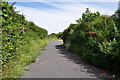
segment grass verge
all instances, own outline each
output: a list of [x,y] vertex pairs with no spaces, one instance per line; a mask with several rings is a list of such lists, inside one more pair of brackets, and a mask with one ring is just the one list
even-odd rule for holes
[[30,44],[21,46],[20,50],[17,50],[17,55],[19,55],[18,58],[13,59],[8,62],[10,63],[7,63],[5,68],[3,70],[2,78],[20,78],[22,72],[28,68],[26,66],[31,63],[34,62],[37,57],[38,56],[39,56],[41,52],[40,52],[47,44],[49,39],[46,38],[46,39],[31,41]]

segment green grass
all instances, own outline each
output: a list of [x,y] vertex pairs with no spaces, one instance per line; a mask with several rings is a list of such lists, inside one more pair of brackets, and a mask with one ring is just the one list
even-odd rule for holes
[[19,57],[11,60],[7,63],[5,68],[4,68],[2,77],[5,78],[19,78],[23,72],[23,71],[28,69],[27,68],[26,66],[31,63],[35,61],[38,55],[39,57],[41,53],[40,51],[47,45],[48,41],[47,37],[46,39],[41,39],[43,40],[40,39],[35,41],[31,41],[31,44],[25,45],[20,47],[22,48],[15,53],[19,54],[21,55],[17,56]]
[[2,62],[2,78],[19,78],[24,70],[28,68],[25,67],[32,62],[34,62],[38,55],[39,56],[40,54],[40,50],[46,46],[49,39],[47,38],[48,34],[48,31],[36,25],[32,22],[30,22],[26,20],[24,15],[18,14],[17,10],[16,12],[15,10],[14,3],[12,5],[10,4],[5,0],[6,1],[2,2],[2,30],[1,28],[2,34],[2,45],[0,45],[0,47],[2,50],[2,58],[0,58],[0,59]]

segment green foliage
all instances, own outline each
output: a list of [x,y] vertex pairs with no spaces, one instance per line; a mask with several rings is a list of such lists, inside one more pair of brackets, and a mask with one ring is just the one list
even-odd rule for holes
[[[29,21],[25,20],[25,16],[23,15],[18,14],[18,12],[13,9],[16,9],[12,6],[16,3],[13,3],[11,6],[8,2],[4,1],[3,3],[2,1],[2,11],[1,9],[2,15],[2,30],[2,61],[3,77],[9,78],[18,77],[18,73],[20,76],[20,72],[24,70],[22,70],[23,67],[21,66],[24,66],[29,63],[33,61],[38,54],[39,53],[38,50],[42,48],[46,45],[47,42],[46,41],[47,39],[46,38],[48,34],[47,30],[44,29],[37,26],[32,22],[27,22]],[[17,68],[16,72],[10,72],[13,70],[13,66],[16,70]],[[18,66],[22,67],[21,68],[20,71],[17,71]],[[38,48],[35,47],[38,46]],[[21,65],[19,63],[20,61]],[[15,62],[12,62],[13,61]],[[10,69],[12,70],[9,70]]]
[[116,13],[116,19],[115,17],[119,30],[120,28],[120,10],[117,10]]
[[62,33],[60,32],[58,33],[52,33],[48,36],[59,38],[60,38]]
[[44,40],[38,39],[40,40],[31,41],[29,45],[20,46],[22,47],[18,50],[15,52],[19,54],[20,55],[16,57],[18,58],[16,58],[9,60],[9,63],[7,63],[5,68],[3,70],[3,78],[17,78],[21,77],[21,73],[23,73],[23,71],[28,69],[26,66],[31,63],[35,62],[36,58],[38,57],[36,56],[40,56],[40,50],[42,50],[44,46],[45,47],[47,44],[48,40],[46,39],[42,39]]
[[99,66],[104,67],[104,68],[112,71],[119,74],[120,68],[119,66],[120,62],[120,32],[119,32],[120,30],[118,20],[119,22],[119,16],[117,17],[101,15],[100,14],[99,12],[93,13],[90,12],[88,8],[87,8],[86,12],[82,14],[82,18],[80,18],[77,20],[77,24],[71,24],[67,29],[63,31],[62,35],[61,35],[64,42],[64,44],[68,50],[69,50],[76,53],[84,59],[91,63],[96,65]]

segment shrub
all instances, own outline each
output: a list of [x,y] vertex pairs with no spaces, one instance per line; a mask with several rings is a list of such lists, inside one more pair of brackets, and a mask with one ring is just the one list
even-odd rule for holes
[[[28,22],[27,19],[26,21],[24,15],[20,15],[16,10],[15,12],[13,5],[15,4],[14,2],[11,6],[8,2],[4,1],[3,3],[2,1],[2,11],[1,9],[2,15],[2,63],[3,77],[5,77],[7,76],[7,78],[13,77],[12,78],[16,76],[11,76],[15,73],[10,72],[9,68],[8,70],[7,68],[11,66],[14,66],[15,69],[17,70],[15,66],[17,66],[19,65],[21,67],[26,65],[22,65],[25,64],[27,64],[31,62],[34,58],[34,56],[35,58],[37,54],[38,56],[38,52],[36,54],[36,50],[37,52],[39,47],[40,49],[42,48],[46,45],[46,41],[45,38],[46,38],[48,34],[47,30],[44,29],[37,26],[32,22]],[[31,57],[30,61],[26,61],[27,59],[27,57]],[[24,62],[21,61],[21,59],[22,59],[25,58]],[[16,72],[15,72],[16,75],[21,74]],[[39,44],[37,45],[33,45],[35,44],[37,43]],[[18,64],[20,62],[24,64]],[[37,48],[33,48],[35,47],[38,46],[38,48]],[[15,60],[14,64],[12,61],[14,61]],[[31,50],[29,49],[27,48],[31,48]],[[14,69],[12,67],[12,69],[11,71]],[[40,42],[42,42],[43,43],[38,43]],[[21,56],[24,55],[26,56]],[[20,69],[19,71],[21,72]],[[16,65],[17,63],[18,65]],[[13,74],[10,74],[11,73]]]
[[99,12],[93,13],[90,12],[88,8],[87,8],[86,12],[82,14],[82,18],[80,18],[77,20],[77,24],[71,25],[65,30],[63,31],[62,35],[61,35],[64,42],[64,44],[68,50],[72,50],[70,51],[74,52],[79,55],[84,59],[91,63],[104,68],[112,71],[119,74],[120,69],[118,65],[120,64],[120,51],[119,53],[120,45],[119,47],[120,39],[120,31],[118,23],[117,24],[118,19],[117,17],[101,15],[100,14]]

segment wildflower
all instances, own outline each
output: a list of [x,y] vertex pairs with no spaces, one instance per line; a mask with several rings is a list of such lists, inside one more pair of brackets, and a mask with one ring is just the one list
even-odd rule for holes
[[90,36],[91,35],[95,34],[95,32],[89,32]]
[[12,49],[14,48],[9,48]]
[[22,29],[22,30],[19,31],[22,32],[26,29]]
[[90,36],[92,37],[93,34],[95,34],[95,32],[89,32]]

